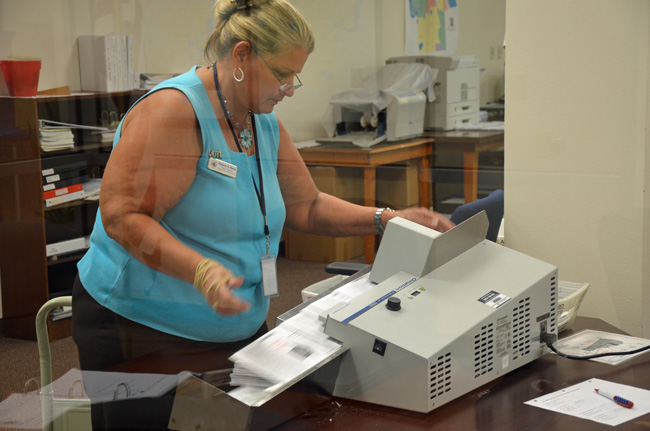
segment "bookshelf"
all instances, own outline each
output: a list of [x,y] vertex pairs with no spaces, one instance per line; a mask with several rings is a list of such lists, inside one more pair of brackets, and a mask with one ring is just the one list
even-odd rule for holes
[[[87,93],[62,96],[39,96],[27,98],[0,97],[0,244],[0,280],[2,315],[0,322],[0,334],[6,337],[25,339],[36,339],[34,322],[36,314],[42,304],[52,297],[70,294],[76,271],[76,264],[86,250],[50,257],[46,256],[46,245],[90,234],[98,203],[94,201],[77,200],[46,208],[43,201],[42,168],[82,160],[87,162],[87,172],[91,177],[100,178],[111,150],[111,144],[75,142],[75,148],[50,152],[41,151],[38,132],[38,119],[42,119],[94,126],[100,125],[102,112],[124,113],[145,92],[137,90],[117,93]],[[50,338],[55,339],[70,335],[70,319],[62,319],[50,324]]]

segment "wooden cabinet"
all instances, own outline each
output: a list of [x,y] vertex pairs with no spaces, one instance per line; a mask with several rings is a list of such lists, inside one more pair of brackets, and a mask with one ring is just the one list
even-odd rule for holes
[[[48,259],[46,255],[46,244],[90,234],[98,202],[79,200],[45,208],[43,200],[42,168],[79,160],[86,160],[88,175],[97,178],[101,177],[112,146],[111,142],[100,144],[75,141],[75,149],[50,152],[41,152],[38,130],[38,118],[70,123],[96,126],[101,125],[102,112],[118,118],[145,92],[134,91],[117,93],[79,94],[68,96],[41,96],[29,98],[0,97],[0,282],[2,310],[1,334],[11,338],[35,339],[35,316],[40,307],[51,297],[70,294],[76,271],[76,262],[83,256],[83,251]],[[70,319],[65,319],[50,326],[51,338],[59,338],[69,334]]]

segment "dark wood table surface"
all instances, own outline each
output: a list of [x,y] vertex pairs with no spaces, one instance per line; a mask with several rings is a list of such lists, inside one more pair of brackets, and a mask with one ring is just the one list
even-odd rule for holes
[[[524,402],[592,378],[600,379],[650,390],[650,354],[641,355],[616,366],[592,361],[566,359],[552,354],[548,354],[426,414],[392,408],[330,396],[323,396],[323,402],[273,429],[278,431],[333,430],[363,430],[384,431],[439,430],[454,431],[490,430],[545,431],[555,430],[586,431],[611,430],[611,426],[523,404]],[[150,355],[144,360],[133,361],[120,367],[120,371],[126,371],[174,374],[183,370],[202,372],[231,366],[227,359],[229,352],[199,349],[177,352],[162,352],[157,355]],[[599,319],[578,317],[570,329],[560,334],[560,338],[588,329],[617,333],[623,332]],[[618,431],[650,430],[650,414],[614,427]]]

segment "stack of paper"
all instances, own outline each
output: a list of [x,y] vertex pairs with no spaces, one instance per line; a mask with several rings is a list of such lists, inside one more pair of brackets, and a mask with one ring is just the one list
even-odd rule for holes
[[[75,135],[72,131],[83,130],[86,134],[91,133],[97,134],[99,140],[112,139],[114,132],[105,127],[89,126],[77,124],[60,122],[51,120],[39,119],[39,135],[42,150],[46,152],[69,149],[74,148],[76,140]],[[104,132],[107,136],[103,137]]]
[[84,192],[84,200],[99,200],[99,197],[101,185],[101,179],[91,179],[88,181],[83,183],[82,185]]
[[42,151],[46,152],[62,150],[74,148],[74,138],[71,127],[50,127],[39,123],[39,133],[40,143]]
[[506,124],[502,121],[486,121],[484,122],[469,124],[465,124],[457,126],[457,130],[492,130],[503,131]]
[[229,395],[251,406],[263,403],[347,350],[342,344],[324,333],[325,323],[318,318],[321,314],[342,302],[346,302],[366,291],[374,285],[366,275],[350,282],[322,298],[313,301],[296,315],[275,328],[267,334],[234,354],[229,359],[235,363],[231,379],[231,385],[240,387],[230,391]]

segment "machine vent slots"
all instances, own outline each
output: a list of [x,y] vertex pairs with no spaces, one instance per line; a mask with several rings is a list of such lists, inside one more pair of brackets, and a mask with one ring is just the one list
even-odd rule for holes
[[430,399],[432,400],[442,395],[451,390],[451,353],[447,353],[433,360],[430,365]]
[[494,356],[494,331],[493,322],[487,325],[482,327],[480,333],[475,335],[474,342],[474,367],[475,379],[493,370]]
[[556,276],[552,276],[550,280],[550,320],[549,318],[550,325],[549,329],[551,333],[556,333],[556,329],[557,317],[556,315],[557,311],[557,300],[558,302],[557,293],[557,283]]
[[515,360],[530,353],[531,321],[531,313],[530,296],[524,299],[521,299],[518,304],[513,310],[513,343],[512,347],[513,355],[513,360]]

